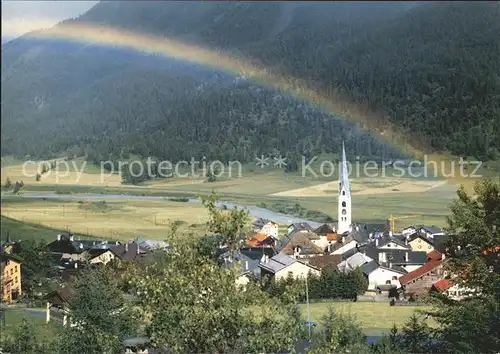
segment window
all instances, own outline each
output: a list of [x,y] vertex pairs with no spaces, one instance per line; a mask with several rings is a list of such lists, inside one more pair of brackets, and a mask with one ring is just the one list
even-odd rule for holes
[[18,266],[15,266],[15,270],[17,273],[18,269]]
[[346,203],[344,200],[342,203],[342,207],[346,208],[344,207],[346,207]]
[[421,249],[423,247],[420,245],[418,245],[418,249]]
[[346,213],[346,209],[343,209],[342,211],[342,215],[346,215],[347,211]]
[[17,285],[18,281],[18,277],[15,277],[15,282]]
[[342,195],[345,195],[345,191],[344,192],[343,190]]

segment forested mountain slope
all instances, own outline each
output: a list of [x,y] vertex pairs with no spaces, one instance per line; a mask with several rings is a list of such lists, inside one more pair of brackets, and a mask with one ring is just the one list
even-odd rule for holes
[[[484,158],[496,158],[500,147],[499,7],[497,3],[378,3],[208,2],[110,2],[100,3],[76,20],[164,35],[253,59],[285,74],[305,78],[312,85],[328,92],[338,90],[356,102],[387,113],[392,121],[404,127],[409,135],[417,135],[435,149]],[[274,91],[209,70],[153,57],[97,47],[21,38],[6,44],[2,49],[2,153],[48,155],[64,151],[85,152],[97,159],[118,156],[123,152],[174,159],[199,154],[214,158],[252,160],[256,154],[274,151],[292,155],[336,151],[342,138],[348,139],[348,149],[366,157],[386,155],[395,156],[394,152],[365,134],[360,134],[355,128]]]

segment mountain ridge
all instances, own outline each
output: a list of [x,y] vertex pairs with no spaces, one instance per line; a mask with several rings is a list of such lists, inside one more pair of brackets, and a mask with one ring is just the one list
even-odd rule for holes
[[[414,3],[410,6],[383,4],[305,4],[300,10],[301,17],[293,15],[294,9],[285,3],[249,3],[224,6],[220,3],[167,3],[163,4],[135,2],[124,4],[113,2],[102,2],[75,20],[135,29],[148,30],[212,48],[232,51],[261,62],[275,70],[313,82],[324,90],[337,90],[361,105],[388,113],[392,122],[403,127],[409,135],[420,133],[435,150],[450,150],[455,153],[495,159],[500,149],[498,106],[493,103],[499,95],[498,64],[484,59],[477,60],[479,50],[482,56],[493,56],[498,44],[491,40],[500,28],[494,22],[489,29],[482,22],[488,23],[498,15],[485,2],[474,10],[466,5]],[[26,86],[10,80],[13,93],[2,95],[2,117],[7,112],[7,121],[2,120],[2,148],[15,153],[42,151],[55,153],[86,144],[70,129],[65,129],[68,138],[53,144],[44,142],[41,149],[30,148],[7,137],[14,132],[24,136],[37,119],[60,122],[46,128],[42,137],[57,136],[65,119],[76,122],[85,134],[100,133],[95,127],[87,129],[82,122],[96,124],[102,129],[106,127],[108,111],[121,104],[119,96],[99,110],[81,107],[75,97],[72,108],[62,99],[57,100],[57,90],[90,97],[88,90],[106,86],[112,91],[114,81],[126,67],[130,75],[128,83],[120,84],[127,93],[136,85],[143,70],[151,70],[152,82],[166,75],[161,88],[168,91],[172,74],[153,74],[152,65],[144,65],[150,69],[138,68],[149,60],[138,54],[132,55],[130,61],[119,57],[107,49],[95,48],[91,51],[72,45],[79,54],[70,55],[40,42],[24,45],[15,39],[1,49],[13,58],[2,70],[2,82],[8,73]],[[212,117],[206,117],[207,106],[219,107],[221,112],[243,109],[247,117],[263,113],[270,128],[276,124],[276,118],[263,111],[250,111],[253,105],[263,105],[270,99],[256,96],[248,87],[238,102],[231,101],[231,91],[222,90],[212,85],[211,102],[197,101],[176,92],[176,106],[185,110],[183,100],[198,107],[200,113],[195,113],[216,124]],[[325,132],[306,129],[308,136],[301,136],[299,132],[290,133],[290,141],[303,141],[297,149],[269,129],[259,133],[264,140],[272,141],[267,148],[301,154],[332,150]],[[50,97],[64,107],[45,114],[21,104],[30,96],[36,96],[33,87],[44,93],[42,101]],[[93,155],[106,156],[128,148],[123,137],[108,142],[118,147],[100,147],[103,151]],[[469,49],[470,58],[463,57],[463,27],[476,28],[477,35],[468,36],[473,42]],[[36,63],[12,64],[41,45],[42,58]],[[136,130],[146,126],[122,111],[120,119],[113,124],[126,126],[135,120]],[[142,105],[142,100],[151,103],[139,89],[134,95],[144,110],[154,112],[157,108]],[[371,155],[363,143],[348,141],[349,148]],[[459,83],[463,78],[474,94],[469,100],[457,97],[467,91]],[[436,24],[443,14],[451,11],[451,25]],[[46,84],[21,74],[22,70],[37,73]],[[207,136],[208,145],[221,145],[220,139],[212,135]],[[207,143],[198,135],[197,150],[207,149]],[[292,13],[284,25],[275,26],[287,11]],[[187,117],[195,130],[203,123],[193,117]],[[156,148],[142,148],[129,152],[138,154],[149,153]],[[256,138],[246,149],[259,152]],[[233,142],[228,144],[229,155],[237,155]],[[175,113],[163,111],[164,120],[180,124],[165,115]],[[453,42],[447,46],[444,34],[452,35]],[[451,65],[458,75],[447,73],[446,65]],[[241,135],[229,138],[235,141],[245,140],[242,130]],[[55,78],[45,78],[43,72],[57,73]],[[364,5],[371,9],[371,13],[359,13]],[[315,121],[314,114],[309,112],[308,125]],[[153,155],[165,154],[165,149],[157,148]],[[304,142],[314,140],[323,137],[318,145]],[[470,78],[478,69],[482,78]],[[395,34],[390,32],[398,27],[406,30]],[[52,93],[42,86],[54,87],[56,91]],[[428,58],[418,53],[422,50],[433,58]],[[64,118],[65,112],[79,118]],[[448,57],[449,63],[442,64],[438,61]],[[381,145],[372,145],[370,149],[380,150]],[[263,89],[271,97],[275,91]],[[461,116],[472,116],[471,122]],[[338,142],[344,136],[331,139]],[[187,138],[180,137],[183,146]],[[112,95],[101,90],[103,96]],[[276,113],[290,117],[290,113]],[[75,82],[78,87],[74,87],[68,82]],[[333,15],[334,21],[325,20]],[[167,99],[159,96],[159,102]],[[152,145],[146,141],[141,145]]]

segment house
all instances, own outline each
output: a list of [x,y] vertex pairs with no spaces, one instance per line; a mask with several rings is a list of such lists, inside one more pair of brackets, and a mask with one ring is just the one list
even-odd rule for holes
[[391,268],[380,266],[377,262],[372,260],[372,261],[366,263],[361,266],[361,270],[368,280],[368,291],[377,291],[379,294],[384,286],[391,285],[395,286],[399,289],[400,285],[398,278],[406,273],[404,269],[395,267]]
[[323,250],[325,250],[332,242],[333,241],[328,241],[328,239],[327,235],[319,235],[313,232],[312,232],[307,233],[307,234],[312,243],[317,246]]
[[380,250],[401,250],[408,251],[412,249],[410,245],[406,242],[390,234],[390,235],[386,237],[382,236],[381,238],[376,238],[375,241],[375,246]]
[[445,235],[445,234],[442,229],[439,228],[433,225],[431,226],[421,226],[417,229],[417,233],[423,236],[428,238],[432,238],[436,236],[441,236]]
[[338,243],[333,243],[328,246],[328,253],[334,255],[343,255],[352,250],[356,249],[358,242],[351,236],[343,236],[339,236],[341,240],[336,242]]
[[307,263],[312,266],[316,268],[321,270],[326,267],[329,266],[333,266],[337,268],[337,265],[341,263],[342,259],[343,258],[339,255],[323,255],[325,256],[320,256],[311,258],[307,260]]
[[237,276],[235,283],[244,289],[249,282],[253,279],[260,279],[260,259],[255,259],[250,257],[246,255],[240,251],[235,251],[232,255],[228,252],[221,257],[224,262],[224,269],[235,269]]
[[106,264],[110,262],[111,260],[115,258],[115,254],[111,249],[107,248],[92,248],[86,251],[85,252],[85,257],[87,261],[91,264]]
[[288,226],[287,232],[287,236],[299,232],[313,232],[313,228],[307,223],[306,222],[303,222],[299,223],[294,223]]
[[277,246],[277,251],[296,258],[308,258],[317,256],[321,256],[325,253],[322,248],[314,244],[314,242],[310,239],[318,236],[311,231],[298,231],[281,240],[281,241]]
[[339,271],[346,273],[351,271],[367,263],[374,261],[374,260],[365,254],[360,252],[356,252],[351,256],[341,262],[337,265]]
[[269,221],[263,225],[259,232],[261,234],[267,235],[272,237],[275,239],[279,239],[279,224],[275,222],[271,221]]
[[18,299],[22,295],[21,280],[21,264],[22,260],[15,254],[10,254],[0,253],[0,281],[2,301],[8,304],[11,304],[13,300]]
[[171,245],[165,241],[151,240],[139,237],[134,240],[139,245],[140,248],[148,250],[167,250],[171,248]]
[[74,297],[76,293],[75,289],[71,285],[67,285],[61,289],[52,292],[46,295],[44,299],[46,302],[46,323],[50,322],[53,316],[61,320],[64,327],[69,324],[68,318],[71,306],[71,302]]
[[258,232],[268,223],[272,221],[270,220],[261,218],[258,218],[252,223],[252,227],[253,231]]
[[407,240],[409,245],[413,251],[423,251],[427,253],[433,252],[434,248],[433,241],[427,237],[418,233],[416,233],[411,236],[407,236]]
[[399,281],[406,294],[415,294],[416,296],[421,295],[427,293],[434,283],[443,277],[443,264],[444,260],[430,260],[420,267],[400,277]]
[[[86,255],[84,254],[86,250],[93,248],[104,247],[109,247],[107,241],[99,240],[101,241],[93,240],[75,240],[73,233],[70,232],[66,233],[57,235],[57,239],[47,245],[48,250],[55,256],[61,259],[81,260],[85,260]],[[119,245],[119,242],[114,242],[113,245]]]
[[324,224],[320,226],[316,229],[313,232],[318,235],[327,236],[328,234],[332,234],[336,233],[333,227],[332,227],[328,224],[324,223],[326,224]]
[[116,256],[112,258],[117,258],[122,261],[138,261],[149,258],[153,254],[149,249],[141,248],[138,243],[132,241],[121,245],[110,246],[109,250]]
[[260,233],[259,233],[247,240],[247,245],[251,247],[274,247],[276,244],[276,239],[272,236],[266,234]]
[[401,230],[401,233],[404,237],[413,235],[414,234],[417,232],[417,228],[413,226],[409,226]]
[[432,292],[445,293],[450,299],[454,300],[459,301],[469,296],[470,293],[475,291],[464,287],[462,287],[451,279],[444,278],[439,280],[433,284],[430,290]]
[[272,279],[277,280],[286,279],[289,275],[296,279],[300,278],[304,278],[310,274],[319,276],[321,272],[315,267],[302,261],[283,253],[279,253],[271,258],[267,256],[263,256],[259,265],[261,269],[261,277],[269,277]]
[[403,268],[406,272],[410,272],[420,267],[425,264],[428,260],[427,254],[424,252],[416,252],[404,250],[379,250],[378,255],[378,260],[379,264],[392,268],[392,266],[397,266]]

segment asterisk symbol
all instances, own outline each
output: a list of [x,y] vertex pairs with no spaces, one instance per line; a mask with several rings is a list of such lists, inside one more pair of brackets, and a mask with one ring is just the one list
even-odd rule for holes
[[286,167],[286,160],[287,158],[280,155],[277,159],[277,157],[274,157],[274,159],[276,162],[275,161],[274,166],[276,166],[280,168]]
[[270,158],[263,156],[265,155],[261,155],[261,157],[256,157],[257,163],[255,164],[259,167],[264,168],[264,167],[269,165],[269,162],[267,160]]

